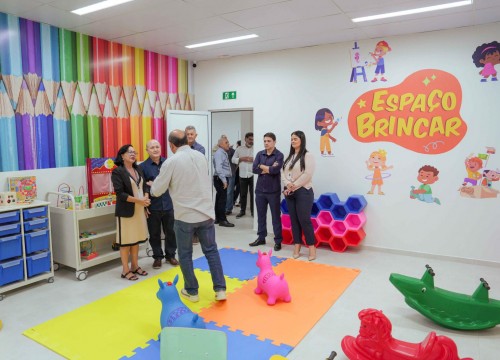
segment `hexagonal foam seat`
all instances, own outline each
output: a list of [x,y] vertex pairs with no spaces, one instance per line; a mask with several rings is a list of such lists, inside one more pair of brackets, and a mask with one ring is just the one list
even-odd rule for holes
[[315,232],[316,242],[321,243],[329,243],[333,236],[331,230],[329,226],[321,226],[321,224]]
[[346,226],[343,221],[340,221],[334,220],[331,226],[332,232],[334,236],[343,237],[346,232]]
[[352,230],[356,230],[360,229],[365,225],[366,221],[366,216],[364,212],[362,212],[358,214],[354,213],[349,213],[344,221],[348,229]]
[[281,217],[282,228],[285,229],[291,229],[291,220],[289,215],[287,214],[282,214]]
[[359,213],[366,207],[367,203],[366,198],[362,195],[352,195],[346,200],[345,205],[349,213]]
[[311,218],[311,222],[313,226],[313,230],[315,231],[317,230],[319,226],[317,218]]
[[321,210],[318,214],[316,218],[318,225],[322,226],[320,225],[330,226],[333,220],[333,217],[330,211],[326,210]]
[[364,230],[362,229],[358,229],[360,230],[348,230],[344,236],[344,240],[347,245],[352,246],[358,246],[363,239],[365,238],[366,234]]
[[293,236],[291,230],[291,229],[282,228],[282,244],[293,244]]
[[288,209],[288,207],[285,199],[283,199],[280,204],[281,213],[284,214],[289,214]]
[[339,237],[335,236],[331,239],[330,244],[330,246],[333,252],[343,252],[346,250],[347,246],[344,241],[343,237]]
[[322,210],[331,210],[334,204],[338,203],[340,201],[336,193],[324,193],[319,197],[317,201],[318,207]]
[[318,214],[321,209],[320,208],[318,204],[318,199],[315,199],[313,203],[313,205],[311,211],[311,217],[317,217]]
[[348,213],[347,208],[346,210],[345,204],[344,202],[340,202],[338,203],[333,205],[332,210],[331,210],[334,220],[344,220],[346,217]]

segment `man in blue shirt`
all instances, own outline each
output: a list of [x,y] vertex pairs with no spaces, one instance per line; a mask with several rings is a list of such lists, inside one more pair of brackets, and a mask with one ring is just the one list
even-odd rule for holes
[[197,133],[195,127],[191,125],[189,125],[185,128],[185,132],[188,140],[188,144],[191,148],[200,152],[204,155],[205,155],[205,148],[200,144],[196,142]]
[[215,223],[225,227],[234,227],[234,224],[228,222],[226,216],[227,189],[229,183],[229,179],[232,175],[227,152],[229,148],[229,142],[227,137],[221,137],[218,142],[218,148],[213,157],[214,174],[213,179],[216,191],[215,208]]
[[255,199],[257,211],[258,225],[258,238],[253,242],[248,245],[255,246],[266,244],[267,228],[267,206],[271,210],[274,238],[275,243],[274,248],[275,252],[281,250],[282,234],[282,228],[280,216],[281,180],[281,169],[283,165],[284,155],[275,147],[276,141],[276,137],[274,133],[269,132],[264,135],[264,149],[257,154],[253,163],[253,173],[258,174],[258,177],[255,192]]
[[[166,261],[176,267],[180,263],[176,260],[175,255],[177,249],[176,240],[174,229],[174,213],[172,201],[168,191],[159,197],[154,197],[150,194],[151,204],[147,209],[149,215],[147,219],[149,234],[149,241],[153,251],[153,269],[159,269],[162,265],[162,260],[165,256]],[[150,188],[154,180],[158,175],[165,158],[161,157],[161,147],[159,142],[153,139],[148,142],[146,146],[146,150],[149,154],[149,158],[140,164],[147,185],[146,192],[150,193]],[[163,253],[161,242],[161,231],[162,227],[165,235],[165,252]]]

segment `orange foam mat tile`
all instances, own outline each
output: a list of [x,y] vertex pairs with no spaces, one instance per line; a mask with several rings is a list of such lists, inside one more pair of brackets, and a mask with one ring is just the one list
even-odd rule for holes
[[286,303],[280,300],[273,306],[267,305],[267,294],[258,295],[253,293],[258,279],[250,280],[234,293],[228,294],[227,302],[203,310],[199,314],[207,321],[212,321],[221,326],[225,325],[234,330],[240,330],[247,335],[256,335],[260,340],[269,339],[276,345],[284,344],[296,346],[307,333],[342,294],[360,272],[360,270],[313,263],[305,261],[288,259],[276,266],[274,270],[277,275],[284,273],[287,280],[292,298],[291,303]]

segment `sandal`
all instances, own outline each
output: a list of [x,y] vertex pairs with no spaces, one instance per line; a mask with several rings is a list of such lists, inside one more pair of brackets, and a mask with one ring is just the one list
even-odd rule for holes
[[133,271],[129,271],[125,274],[121,274],[121,278],[126,279],[130,281],[134,281],[138,280],[138,277],[131,272]]
[[147,276],[148,274],[147,272],[140,267],[139,266],[136,270],[132,271],[135,274],[137,274],[141,276]]

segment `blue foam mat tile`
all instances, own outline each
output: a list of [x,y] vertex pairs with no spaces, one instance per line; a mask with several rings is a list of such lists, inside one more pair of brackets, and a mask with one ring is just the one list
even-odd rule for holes
[[[256,265],[258,255],[257,253],[229,248],[221,248],[219,251],[223,268],[224,275],[241,280],[249,280],[257,276],[260,270]],[[204,271],[209,271],[208,262],[204,256],[193,261],[193,265],[194,267]],[[271,258],[272,265],[275,266],[285,260],[287,259],[285,258],[273,256]]]
[[294,347],[284,344],[278,345],[274,345],[270,339],[260,340],[254,335],[244,335],[241,330],[232,331],[226,326],[219,327],[213,322],[206,323],[207,329],[223,331],[226,333],[228,342],[228,360],[268,360],[271,356],[276,354],[286,356]]
[[160,340],[153,340],[148,341],[146,348],[136,348],[134,351],[134,355],[130,357],[123,357],[119,360],[128,360],[132,359],[137,360],[160,360]]

